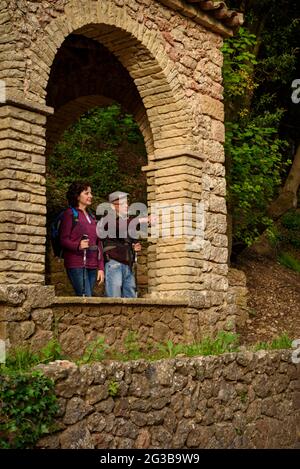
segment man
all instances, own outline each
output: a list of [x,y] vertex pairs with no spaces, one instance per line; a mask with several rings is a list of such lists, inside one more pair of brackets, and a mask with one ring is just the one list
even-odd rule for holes
[[97,227],[97,235],[102,240],[105,259],[105,288],[107,297],[116,297],[133,298],[137,296],[136,291],[136,283],[133,268],[137,252],[141,251],[141,245],[138,240],[129,236],[128,231],[128,226],[131,220],[128,214],[127,192],[116,191],[109,195],[108,200],[112,207],[112,211],[98,222]]

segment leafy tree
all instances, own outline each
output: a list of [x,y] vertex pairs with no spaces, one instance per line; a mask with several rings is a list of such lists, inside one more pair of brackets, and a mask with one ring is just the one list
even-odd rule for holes
[[274,214],[271,209],[285,179],[297,141],[288,129],[290,124],[291,94],[290,86],[295,75],[299,62],[297,45],[299,41],[299,7],[296,0],[258,0],[250,0],[236,1],[232,0],[227,2],[230,7],[237,8],[244,13],[245,23],[236,36],[225,41],[223,49],[224,55],[224,70],[226,134],[226,158],[229,192],[228,196],[229,224],[232,230],[233,244],[250,245],[258,235],[273,222]]
[[65,132],[48,159],[48,191],[52,196],[48,197],[50,214],[64,204],[65,194],[70,183],[76,179],[81,179],[90,181],[96,200],[106,199],[107,194],[117,189],[121,189],[132,193],[134,189],[145,193],[145,179],[140,166],[146,163],[146,155],[142,136],[132,116],[128,114],[123,113],[119,105],[114,105],[104,108],[94,108],[84,115]]

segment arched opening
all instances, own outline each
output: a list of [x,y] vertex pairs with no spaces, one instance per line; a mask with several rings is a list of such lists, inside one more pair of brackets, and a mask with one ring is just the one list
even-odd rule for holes
[[46,155],[51,149],[58,136],[73,122],[81,115],[89,109],[98,105],[106,105],[116,101],[127,111],[134,116],[143,134],[148,155],[153,153],[153,141],[142,99],[128,71],[114,55],[102,44],[97,41],[78,34],[71,34],[65,40],[56,54],[50,73],[46,91],[47,92],[46,104],[54,108],[54,115],[48,118],[46,133]]
[[[74,149],[75,142],[70,140],[72,133],[67,130],[71,127],[74,135],[81,117],[86,121],[95,117],[106,119],[110,116],[109,109],[118,109],[109,105],[119,103],[123,112],[134,116],[147,140],[148,150],[153,151],[150,132],[143,123],[147,123],[145,110],[138,92],[128,72],[107,48],[93,39],[78,35],[70,35],[63,43],[56,56],[52,66],[47,88],[47,104],[54,108],[54,114],[48,117],[46,131],[46,148],[47,166],[47,215],[48,237],[46,255],[46,283],[55,285],[57,295],[68,296],[73,294],[61,261],[54,258],[49,238],[49,226],[56,213],[66,206],[65,195],[67,186],[66,181],[82,179],[82,167],[77,169],[67,152],[59,151],[56,144],[69,138],[70,154]],[[86,170],[83,180],[94,180],[94,208],[103,201],[110,191],[123,190],[130,193],[132,201],[147,202],[146,174],[141,171],[141,167],[147,165],[147,154],[142,141],[143,137],[139,138],[139,145],[119,140],[118,147],[114,145],[113,151],[119,172],[112,174],[109,160],[104,164],[101,160],[101,153],[109,144],[101,139],[101,131],[95,139],[92,125],[83,139],[93,143],[85,146],[90,148],[94,167]],[[136,267],[139,297],[147,292],[147,252],[145,242],[143,252]],[[95,292],[96,296],[103,296],[103,288],[98,288]],[[55,158],[60,159],[57,163],[58,168],[53,170]],[[105,108],[109,111],[100,113],[98,108]],[[105,182],[102,191],[100,187],[104,178]],[[117,110],[116,116],[110,118],[120,118]],[[97,171],[100,165],[103,172]],[[64,178],[64,169],[68,176]]]

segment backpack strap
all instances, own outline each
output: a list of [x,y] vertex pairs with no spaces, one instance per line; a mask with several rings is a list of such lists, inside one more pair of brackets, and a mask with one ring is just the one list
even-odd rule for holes
[[77,210],[73,207],[70,206],[70,207],[72,210],[73,217],[72,220],[72,230],[76,224],[77,223],[79,219],[79,215]]

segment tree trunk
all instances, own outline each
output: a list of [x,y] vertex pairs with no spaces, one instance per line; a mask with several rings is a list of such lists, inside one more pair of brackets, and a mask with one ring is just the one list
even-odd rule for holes
[[274,219],[276,219],[283,215],[285,212],[292,208],[297,208],[297,193],[299,188],[300,182],[300,144],[299,142],[294,158],[293,163],[287,178],[283,187],[277,199],[272,202],[268,210],[269,215]]

